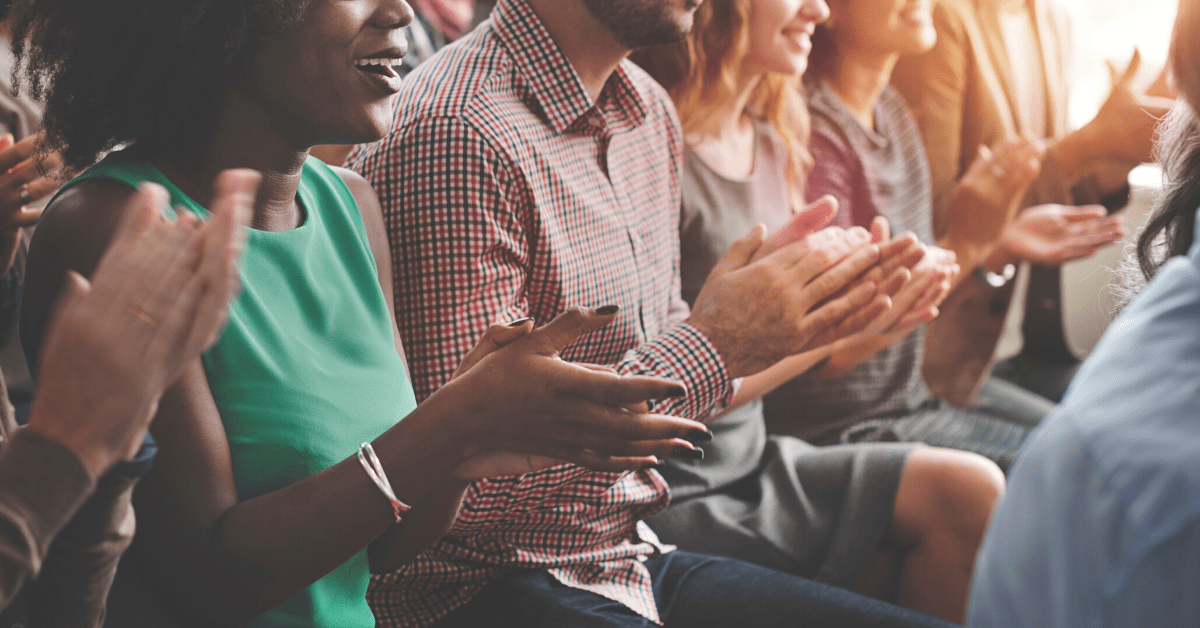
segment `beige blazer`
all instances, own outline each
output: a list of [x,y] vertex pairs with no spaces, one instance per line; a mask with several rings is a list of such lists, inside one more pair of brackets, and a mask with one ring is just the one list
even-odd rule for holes
[[[955,210],[947,204],[948,194],[973,160],[980,145],[991,146],[1024,132],[1017,111],[1008,53],[1000,28],[997,0],[940,0],[932,12],[939,40],[929,53],[900,59],[891,81],[907,100],[922,131],[928,155],[935,202],[934,217],[935,233],[944,234],[947,213]],[[1013,292],[1012,282],[1000,289],[991,288],[969,276],[944,303],[941,316],[929,325],[924,376],[932,392],[960,406],[969,403],[988,374]],[[1052,139],[1067,133],[1067,108],[1069,49],[1066,15],[1049,0],[1029,0],[1044,71],[1047,118],[1044,125]],[[1045,354],[1069,356],[1062,333],[1059,305],[1059,276],[1057,268],[1033,267],[1024,325],[1026,347]],[[1048,154],[1041,171],[1024,202],[1024,207],[1046,203],[1075,204],[1097,200],[1094,191],[1073,191],[1073,182],[1065,180],[1052,149]]]

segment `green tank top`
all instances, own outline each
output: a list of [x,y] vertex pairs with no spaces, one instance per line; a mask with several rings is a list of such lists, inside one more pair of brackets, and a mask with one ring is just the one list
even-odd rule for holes
[[[355,454],[360,443],[373,440],[417,407],[413,390],[394,344],[392,325],[358,206],[340,177],[317,159],[311,157],[304,163],[298,197],[307,214],[303,226],[284,232],[250,230],[241,270],[243,290],[231,307],[229,325],[203,359],[206,374],[228,438],[239,497],[244,500],[285,487]],[[251,627],[374,627],[374,618],[365,600],[369,579],[365,549],[305,590],[250,622]],[[135,187],[146,181],[162,184],[170,193],[172,206],[184,206],[202,216],[208,213],[148,163],[124,160],[114,154],[71,182],[95,178],[111,179]]]

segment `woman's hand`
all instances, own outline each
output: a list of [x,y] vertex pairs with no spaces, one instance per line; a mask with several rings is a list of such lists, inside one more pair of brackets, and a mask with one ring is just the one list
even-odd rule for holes
[[1124,239],[1130,233],[1122,216],[1108,216],[1104,207],[1097,205],[1080,206],[1042,205],[1026,209],[1012,222],[1002,235],[999,249],[1007,258],[997,261],[1007,263],[1013,258],[1051,266],[1061,265],[1066,262],[1091,256],[1101,248]]
[[168,193],[158,185],[146,184],[130,201],[90,282],[70,270],[44,346],[40,385],[28,428],[58,441],[74,451],[94,478],[103,475],[111,465],[135,453],[165,388],[173,382],[183,367],[214,342],[227,318],[227,306],[240,288],[236,264],[260,177],[254,171],[229,171],[219,177],[213,217],[202,225],[187,212],[171,223],[160,214],[168,205]]
[[646,401],[686,395],[682,384],[658,377],[620,376],[608,368],[563,362],[557,354],[583,334],[611,323],[617,310],[572,308],[537,330],[528,318],[509,325],[493,325],[457,369],[451,382],[436,394],[470,396],[465,411],[471,426],[469,438],[478,444],[469,459],[458,467],[455,474],[464,479],[524,474],[569,462],[601,471],[621,471],[642,468],[669,457],[698,457],[703,454],[692,444],[712,439],[706,427],[699,421],[649,414]]
[[1024,137],[1000,143],[993,151],[981,145],[978,156],[950,194],[950,211],[946,217],[946,235],[942,242],[943,246],[959,253],[967,264],[983,258],[994,248],[1004,230],[1015,216],[1027,191],[1039,173],[1044,152],[1040,146]]
[[2,272],[6,272],[13,262],[20,237],[20,227],[36,224],[41,215],[42,208],[33,208],[29,206],[43,199],[61,185],[63,177],[63,162],[59,153],[52,153],[40,160],[35,159],[36,146],[42,137],[40,133],[15,143],[11,134],[0,137],[0,263]]

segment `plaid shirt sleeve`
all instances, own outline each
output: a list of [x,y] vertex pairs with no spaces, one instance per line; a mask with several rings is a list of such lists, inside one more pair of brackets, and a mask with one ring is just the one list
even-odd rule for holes
[[[476,343],[490,324],[530,316],[543,325],[571,304],[558,302],[563,289],[547,276],[549,249],[530,187],[520,168],[478,130],[456,117],[426,117],[408,124],[364,154],[353,166],[365,175],[379,193],[385,211],[393,259],[397,320],[412,369],[411,377],[419,401],[447,382],[463,355]],[[689,388],[687,399],[662,401],[653,408],[658,412],[705,419],[730,401],[733,390],[723,361],[704,333],[686,323],[687,310],[676,289],[671,322],[661,335],[629,350],[615,367],[621,374],[651,374],[679,380]]]

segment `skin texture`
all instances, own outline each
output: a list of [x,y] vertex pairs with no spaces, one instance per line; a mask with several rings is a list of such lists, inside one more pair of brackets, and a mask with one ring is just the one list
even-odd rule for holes
[[[184,622],[200,625],[239,624],[296,593],[390,530],[393,512],[353,457],[279,491],[242,501],[236,491],[225,433],[201,364],[193,359],[160,401],[152,431],[160,447],[157,463],[136,494],[140,529],[134,548],[136,565]],[[424,548],[450,525],[468,479],[483,474],[521,473],[556,459],[606,470],[640,468],[707,433],[701,423],[644,413],[645,401],[684,393],[677,383],[656,378],[624,377],[562,362],[555,355],[562,345],[612,319],[593,310],[578,309],[483,358],[372,443],[399,498],[414,508],[371,553],[374,568],[385,571]],[[304,210],[294,201],[307,148],[318,143],[352,143],[375,140],[391,125],[392,98],[357,71],[352,61],[400,46],[412,10],[400,0],[313,0],[296,26],[264,38],[244,81],[228,85],[220,100],[215,133],[200,145],[186,147],[187,161],[156,160],[155,165],[178,187],[204,207],[214,208],[213,180],[228,167],[249,167],[263,174],[249,222],[254,229],[283,232],[305,222]],[[114,182],[90,180],[69,189],[46,211],[29,260],[29,292],[23,311],[25,346],[40,347],[49,308],[63,288],[60,279],[67,269],[91,276],[124,207],[136,192]],[[387,304],[393,303],[390,255],[379,203],[362,177],[338,170],[359,204]]]

